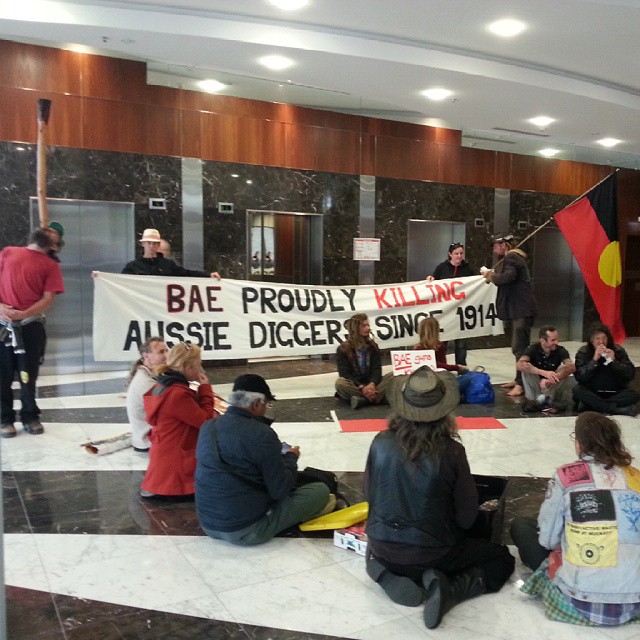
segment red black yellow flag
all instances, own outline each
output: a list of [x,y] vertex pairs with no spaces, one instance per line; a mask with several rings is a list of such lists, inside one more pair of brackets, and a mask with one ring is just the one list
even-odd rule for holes
[[579,199],[555,215],[555,219],[581,269],[582,274],[600,316],[601,321],[609,327],[616,343],[620,343],[625,339],[626,335],[621,319],[621,293],[622,271],[620,249],[617,230],[617,178],[615,172]]

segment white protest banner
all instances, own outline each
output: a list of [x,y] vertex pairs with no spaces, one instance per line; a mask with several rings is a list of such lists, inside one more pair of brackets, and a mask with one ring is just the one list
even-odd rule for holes
[[434,370],[437,369],[435,350],[408,350],[406,351],[391,351],[391,362],[394,375],[404,375],[409,374],[421,367],[426,365]]
[[374,336],[380,348],[401,348],[417,343],[417,326],[424,317],[435,316],[440,323],[442,340],[504,333],[501,322],[496,317],[495,305],[496,287],[485,283],[481,276],[445,280],[359,286],[330,286],[292,285],[225,279],[218,281],[206,278],[171,278],[114,274],[98,272],[94,280],[95,287],[93,329],[94,358],[98,361],[118,361],[135,360],[138,356],[138,345],[150,336],[159,335],[171,346],[181,341],[189,341],[201,345],[204,360],[332,353],[345,338],[344,321],[355,313],[366,313],[370,319]]

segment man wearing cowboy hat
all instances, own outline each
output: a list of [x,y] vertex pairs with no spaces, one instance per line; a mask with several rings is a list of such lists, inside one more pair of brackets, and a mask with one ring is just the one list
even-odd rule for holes
[[425,602],[423,617],[427,628],[436,628],[445,613],[458,602],[486,593],[498,591],[511,575],[515,562],[507,548],[482,539],[467,537],[465,531],[473,525],[478,513],[478,496],[464,448],[459,440],[455,420],[451,414],[460,401],[456,378],[450,372],[436,372],[423,366],[409,376],[396,376],[389,385],[387,396],[394,412],[389,421],[389,429],[378,434],[372,442],[365,471],[365,494],[369,503],[369,514],[367,522],[368,550],[366,571],[394,602],[407,606],[417,606]]
[[144,251],[143,256],[128,263],[122,271],[123,274],[165,276],[174,277],[208,277],[220,279],[219,272],[213,272],[209,274],[199,270],[191,270],[180,266],[173,261],[165,257],[159,251],[160,244],[162,239],[157,229],[147,228],[144,231],[140,241]]

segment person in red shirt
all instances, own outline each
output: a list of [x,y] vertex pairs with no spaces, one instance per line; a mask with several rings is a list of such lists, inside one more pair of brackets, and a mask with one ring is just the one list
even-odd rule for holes
[[0,373],[1,437],[10,438],[16,435],[12,385],[16,371],[20,380],[22,409],[20,415],[24,431],[31,434],[41,434],[44,429],[39,419],[40,411],[36,402],[36,382],[40,365],[44,356],[46,337],[43,313],[53,305],[56,295],[64,292],[64,285],[60,265],[47,254],[54,248],[54,241],[49,229],[38,228],[32,233],[28,247],[6,247],[0,253]]

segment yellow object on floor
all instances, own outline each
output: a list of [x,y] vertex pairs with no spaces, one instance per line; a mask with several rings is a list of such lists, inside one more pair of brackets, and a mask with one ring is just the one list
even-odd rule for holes
[[308,521],[299,525],[300,530],[305,531],[328,530],[342,529],[350,526],[367,518],[368,514],[368,502],[362,502]]

